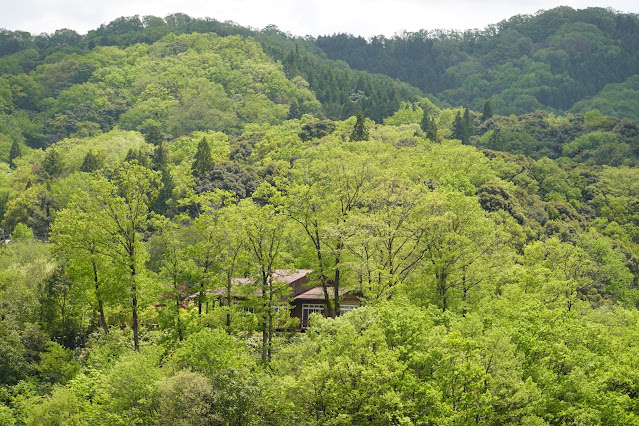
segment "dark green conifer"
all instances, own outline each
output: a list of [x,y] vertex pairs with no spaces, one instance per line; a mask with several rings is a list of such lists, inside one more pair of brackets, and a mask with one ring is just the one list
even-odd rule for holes
[[483,114],[482,112],[481,122],[483,122],[493,117],[493,113],[491,104],[489,100],[487,100],[484,105]]
[[350,141],[365,141],[369,139],[369,134],[368,130],[365,125],[365,119],[361,111],[357,116],[356,122],[352,132],[350,136]]
[[169,171],[166,167],[161,169],[162,177],[162,186],[151,208],[154,212],[160,214],[165,215],[169,212],[169,208],[168,201],[172,198],[172,194],[175,184]]
[[474,136],[475,132],[475,127],[473,119],[470,114],[470,112],[469,108],[465,108],[464,113],[464,117],[465,136],[465,140],[463,140],[463,143],[467,144],[469,143],[472,136]]
[[420,123],[420,127],[421,129],[424,133],[428,133],[429,128],[431,124],[431,120],[430,117],[426,111],[425,112],[424,110],[422,119]]
[[145,141],[154,145],[158,145],[163,142],[164,138],[163,134],[159,126],[155,125],[152,125],[145,136]]
[[82,164],[80,168],[81,171],[90,173],[101,168],[102,164],[101,159],[90,150],[85,156]]
[[14,160],[19,157],[21,156],[21,150],[19,144],[16,140],[14,140],[11,147],[9,155],[9,164],[11,168],[15,167]]
[[287,117],[287,119],[298,119],[302,116],[301,111],[299,107],[298,101],[294,98],[290,106],[289,113]]
[[137,160],[138,154],[137,150],[130,148],[127,153],[125,157],[124,162],[130,162],[134,160]]
[[438,131],[436,123],[434,118],[431,118],[430,121],[427,132],[426,131],[426,136],[430,141],[434,142],[438,142],[439,137],[438,136]]
[[211,149],[205,137],[199,143],[192,167],[192,172],[194,176],[198,177],[203,175],[213,167],[213,163],[211,157]]
[[60,154],[56,149],[48,149],[42,164],[44,170],[50,178],[57,178],[61,174],[63,169],[62,158]]
[[462,140],[462,144],[466,138],[466,127],[463,120],[460,112],[457,113],[453,122],[452,129],[452,138],[455,139]]
[[131,148],[130,148],[124,160],[124,162],[126,162],[137,161],[139,165],[146,167],[148,167],[148,157],[144,153],[142,150],[138,150]]
[[153,170],[163,170],[167,165],[169,161],[169,152],[166,143],[162,142],[156,146],[153,156]]
[[495,128],[490,136],[488,140],[488,147],[493,150],[504,150],[504,141],[499,128]]

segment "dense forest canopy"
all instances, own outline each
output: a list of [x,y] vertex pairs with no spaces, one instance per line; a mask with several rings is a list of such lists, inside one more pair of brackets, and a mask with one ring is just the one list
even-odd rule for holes
[[[354,68],[388,75],[411,84],[452,105],[466,105],[479,111],[485,100],[491,100],[496,112],[506,115],[532,112],[537,109],[556,111],[585,111],[578,102],[586,99],[613,94],[609,100],[612,104],[633,98],[631,93],[619,94],[614,85],[625,84],[632,90],[632,80],[639,68],[639,17],[600,8],[577,10],[567,7],[561,7],[528,16],[516,16],[480,31],[424,31],[400,34],[392,38],[380,36],[368,40],[347,34],[319,37],[315,43],[326,52],[328,58],[343,60]],[[623,118],[639,118],[627,108],[610,105],[605,112]]]
[[[505,424],[637,424],[639,420],[639,126],[637,112],[637,17],[599,8],[577,10],[565,7],[503,21],[482,31],[414,33],[368,40],[348,35],[300,39],[271,26],[260,31],[181,14],[120,18],[82,36],[68,29],[35,36],[24,32],[0,31],[0,424]],[[278,280],[276,271],[309,271],[309,283],[324,300],[307,319],[312,326],[300,334],[300,319],[289,314],[290,288]],[[346,293],[357,296],[361,307],[342,306]]]

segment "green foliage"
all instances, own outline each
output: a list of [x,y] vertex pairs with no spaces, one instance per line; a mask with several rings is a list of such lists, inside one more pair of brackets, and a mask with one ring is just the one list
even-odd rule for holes
[[[380,36],[367,40],[361,37],[344,34],[318,37],[316,43],[331,59],[344,61],[354,68],[387,75],[413,85],[453,105],[468,105],[479,111],[488,99],[498,114],[530,113],[535,110],[552,108],[566,110],[572,107],[581,112],[594,108],[604,107],[607,114],[623,117],[635,117],[632,108],[634,74],[637,68],[636,49],[631,41],[637,26],[637,17],[599,8],[576,10],[561,7],[528,15],[518,15],[481,30],[460,32],[439,30],[410,32],[391,38]],[[580,101],[595,95],[604,88],[601,94],[588,101]]]
[[331,134],[336,128],[335,124],[329,120],[323,120],[321,121],[305,124],[302,128],[299,136],[302,141],[310,141],[314,139],[318,139]]
[[225,418],[218,415],[213,404],[216,394],[209,380],[204,376],[195,372],[187,371],[181,371],[173,376],[161,380],[158,384],[159,399],[158,403],[159,409],[156,415],[156,423],[162,425],[191,425],[220,424]]
[[76,395],[70,389],[63,387],[56,387],[52,394],[48,397],[40,404],[34,407],[29,416],[25,422],[28,425],[71,425],[75,426],[88,425],[82,410],[82,403]]
[[103,164],[100,157],[93,153],[93,151],[89,151],[84,158],[80,167],[80,171],[90,173],[102,168]]
[[9,161],[10,166],[13,167],[15,166],[14,161],[17,158],[21,156],[21,151],[20,146],[17,140],[14,140],[11,146],[8,159]]
[[57,150],[53,149],[48,149],[42,164],[44,170],[50,179],[54,179],[58,177],[61,173],[63,169],[62,160],[61,154]]
[[[0,157],[0,208],[4,236],[0,256],[0,424],[637,424],[639,228],[638,124],[611,108],[560,112],[612,82],[598,97],[632,88],[638,48],[628,38],[638,27],[635,17],[601,9],[574,10],[565,7],[505,21],[484,31],[420,33],[367,40],[346,36],[295,39],[270,26],[261,31],[180,15],[120,18],[81,37],[69,30],[34,37],[17,32],[0,32]],[[275,270],[312,269],[307,287],[316,287],[326,318],[314,313],[304,334],[293,331],[299,322],[285,309],[291,289],[274,275]],[[325,59],[321,46],[331,58],[350,48],[349,63],[422,84],[446,102],[474,108],[440,108],[405,84]],[[347,312],[342,307],[355,296],[366,306]]]
[[481,118],[481,122],[483,122],[493,117],[493,112],[491,104],[489,100],[487,100],[484,105],[484,106]]
[[241,343],[221,329],[212,329],[205,328],[200,331],[192,334],[183,342],[170,358],[168,365],[174,371],[189,369],[210,378],[230,370],[241,371],[250,371],[255,364],[250,358],[246,347],[242,347]]
[[28,241],[32,239],[34,235],[32,230],[26,225],[22,223],[18,223],[15,227],[11,236],[13,240],[20,241]]
[[212,168],[213,164],[211,156],[211,150],[206,138],[203,138],[198,144],[197,150],[192,167],[193,172],[194,176],[198,177],[203,175],[207,172]]
[[25,358],[25,350],[20,341],[19,335],[2,324],[0,327],[0,351],[2,356],[0,358],[0,375],[3,385],[13,385],[23,378],[27,372],[27,364]]
[[159,396],[157,388],[160,377],[160,371],[157,367],[157,355],[151,352],[139,354],[134,352],[125,355],[107,372],[101,385],[101,392],[104,396],[104,401],[99,408],[100,421],[112,424],[122,424],[132,422],[151,423],[157,409]]
[[359,113],[356,118],[356,121],[350,136],[350,141],[365,141],[369,139],[369,132],[366,127],[364,118],[363,114]]
[[99,332],[92,334],[89,338],[86,346],[88,350],[87,356],[84,360],[84,364],[91,369],[104,371],[109,369],[125,354],[132,348],[129,341],[125,338],[124,333],[116,328],[112,328],[108,334]]
[[65,348],[54,342],[48,342],[46,350],[42,355],[40,362],[37,368],[38,374],[42,380],[54,384],[56,383],[63,384],[72,379],[79,369],[79,364],[75,361],[73,351]]

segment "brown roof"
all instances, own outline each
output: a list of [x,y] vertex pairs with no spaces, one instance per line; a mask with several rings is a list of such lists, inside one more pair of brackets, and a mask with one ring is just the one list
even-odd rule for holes
[[[297,295],[292,299],[299,300],[308,300],[323,299],[324,297],[323,289],[320,287],[315,287]],[[339,295],[342,296],[350,291],[342,289],[343,290],[339,290]],[[334,295],[334,291],[329,291],[329,295],[332,296]]]
[[[288,270],[280,269],[276,269],[273,273],[273,277],[276,282],[292,283],[300,279],[313,272],[314,271],[310,269]],[[233,278],[233,284],[246,284],[255,282],[253,278]]]
[[[273,273],[274,282],[291,284],[300,279],[313,272],[311,269],[287,270],[281,269],[276,269]],[[242,285],[247,284],[254,283],[254,278],[232,278],[232,284],[233,290]],[[219,288],[217,289],[208,289],[204,291],[208,295],[220,296],[226,294],[226,288]],[[187,301],[196,300],[200,293],[196,292],[185,299]],[[237,291],[232,291],[233,295],[237,295]]]

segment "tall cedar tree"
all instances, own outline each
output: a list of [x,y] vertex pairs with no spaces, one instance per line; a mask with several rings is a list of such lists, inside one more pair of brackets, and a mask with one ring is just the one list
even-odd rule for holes
[[168,164],[169,160],[169,151],[167,147],[166,143],[162,142],[156,146],[153,156],[152,160],[153,164],[153,170],[160,171],[166,168]]
[[467,144],[470,142],[470,138],[474,133],[474,125],[468,108],[466,108],[463,116],[458,112],[455,117],[453,124],[453,129],[452,138],[460,140],[463,144]]
[[62,158],[61,154],[57,150],[53,149],[49,149],[42,163],[44,170],[50,178],[57,178],[61,174],[63,169]]
[[421,129],[424,133],[428,133],[431,123],[431,119],[430,117],[426,111],[425,112],[424,110],[422,119],[420,123],[420,127]]
[[162,143],[164,138],[161,130],[159,126],[155,125],[154,125],[150,127],[148,132],[145,136],[145,141],[154,145],[158,145]]
[[487,100],[484,105],[483,111],[481,119],[481,123],[493,117],[493,112],[491,104],[489,100]]
[[18,142],[14,141],[11,147],[9,155],[9,163],[11,168],[15,167],[14,160],[19,157],[21,156],[21,150]]
[[213,167],[213,163],[211,157],[211,149],[205,137],[199,143],[192,167],[192,171],[194,176],[199,177],[203,175],[207,172]]
[[457,113],[453,122],[452,129],[452,138],[461,140],[463,144],[466,137],[466,129],[460,112]]
[[470,142],[470,138],[475,134],[474,122],[472,117],[471,117],[469,108],[465,108],[464,113],[463,120],[464,118],[465,135],[465,139],[464,143],[467,144]]
[[357,116],[356,122],[353,130],[350,136],[350,141],[365,141],[369,139],[369,134],[368,130],[365,126],[365,120],[363,115],[360,111]]
[[84,172],[90,173],[101,168],[102,164],[101,159],[90,150],[85,156],[81,165],[80,170]]
[[168,201],[172,199],[173,195],[173,191],[175,187],[175,184],[170,172],[167,168],[162,168],[158,170],[161,172],[161,179],[162,185],[157,197],[151,206],[151,210],[155,213],[170,217],[172,216],[169,211]]
[[426,132],[426,136],[429,140],[433,142],[437,142],[439,138],[438,135],[438,131],[436,123],[434,118],[431,117],[429,127],[428,125],[428,129]]

